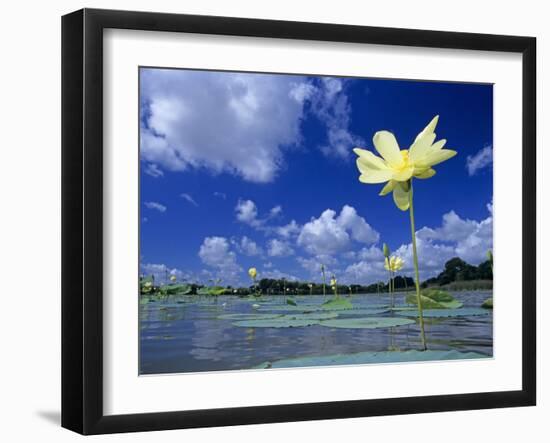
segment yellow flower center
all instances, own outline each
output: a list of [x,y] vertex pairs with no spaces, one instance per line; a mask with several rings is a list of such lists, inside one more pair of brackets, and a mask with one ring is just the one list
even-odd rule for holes
[[409,151],[407,150],[400,150],[401,153],[403,161],[402,165],[395,170],[399,171],[403,171],[410,168],[415,166],[411,160],[410,161],[409,155]]

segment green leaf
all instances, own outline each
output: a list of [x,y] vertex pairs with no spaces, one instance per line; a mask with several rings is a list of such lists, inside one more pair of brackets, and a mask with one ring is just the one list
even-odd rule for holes
[[286,304],[294,306],[298,306],[297,305],[296,301],[291,298],[287,298],[286,300]]
[[391,317],[367,317],[363,318],[335,319],[331,320],[321,321],[321,325],[324,326],[334,328],[359,329],[370,329],[394,327],[406,325],[415,323],[413,320]]
[[437,361],[464,359],[471,359],[490,358],[490,356],[484,354],[473,352],[461,352],[454,350],[428,350],[424,351],[416,350],[409,350],[405,351],[364,352],[349,354],[340,354],[320,356],[313,356],[285,359],[272,362],[264,362],[253,369],[286,368],[316,366],[349,365],[374,364],[404,362]]
[[[462,307],[463,303],[457,300],[455,300],[444,302],[439,302],[427,296],[421,295],[421,301],[423,309],[453,309]],[[417,305],[417,298],[416,294],[408,294],[406,297],[406,302],[409,304]]]
[[165,285],[160,288],[160,290],[163,294],[174,295],[183,295],[190,294],[193,288],[189,285],[183,284],[171,284],[169,285]]
[[431,288],[433,289],[425,289],[421,291],[421,295],[422,295],[431,299],[437,302],[450,302],[456,299],[449,293],[446,291],[439,289],[435,289]]
[[353,309],[349,310],[343,310],[338,312],[339,317],[346,316],[358,316],[379,315],[385,313],[389,311],[388,309]]
[[311,313],[306,313],[286,314],[283,318],[302,320],[326,320],[335,318],[339,316],[339,314],[335,312],[315,312]]
[[253,328],[286,328],[303,327],[315,325],[319,324],[319,320],[313,319],[301,318],[303,319],[294,319],[290,317],[283,316],[277,318],[261,320],[251,320],[234,322],[233,325],[238,327]]
[[236,313],[232,314],[224,314],[217,317],[218,319],[227,320],[238,320],[242,321],[247,320],[263,320],[276,318],[281,316],[281,314],[271,314],[249,313]]
[[341,298],[335,298],[330,300],[329,300],[321,305],[321,308],[327,310],[340,310],[353,309],[353,305],[352,304],[349,300]]
[[[490,314],[490,311],[480,308],[462,308],[460,309],[433,309],[423,310],[423,317],[431,318],[444,317],[451,317],[474,316],[479,316],[486,315]],[[418,311],[402,311],[400,312],[396,312],[396,315],[410,317],[418,317]]]
[[493,298],[491,297],[487,299],[482,303],[481,307],[485,309],[493,309]]

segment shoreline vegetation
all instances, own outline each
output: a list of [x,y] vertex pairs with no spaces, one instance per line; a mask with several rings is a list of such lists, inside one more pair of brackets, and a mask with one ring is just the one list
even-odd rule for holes
[[[217,296],[224,295],[247,296],[278,295],[284,296],[317,295],[327,294],[325,283],[321,282],[286,280],[287,279],[254,278],[251,286],[243,287],[223,286],[219,280],[212,286],[191,282],[184,281],[178,282],[171,276],[163,282],[156,282],[153,275],[140,277],[140,294],[148,296],[189,295]],[[444,269],[438,276],[423,281],[420,285],[421,289],[434,288],[450,291],[459,291],[492,290],[493,284],[492,263],[488,260],[477,266],[471,265],[456,256],[446,263]],[[380,281],[369,285],[355,284],[336,284],[336,292],[342,296],[352,296],[356,294],[387,294],[389,282]],[[396,292],[415,292],[415,284],[413,278],[403,275],[398,275],[393,278],[392,287]]]

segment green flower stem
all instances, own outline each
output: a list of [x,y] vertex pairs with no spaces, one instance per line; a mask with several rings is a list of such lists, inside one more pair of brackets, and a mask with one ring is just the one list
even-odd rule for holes
[[415,225],[413,203],[413,193],[412,178],[409,182],[409,209],[411,230],[413,254],[413,258],[415,271],[415,283],[416,289],[419,320],[421,332],[421,336],[422,346],[423,350],[427,350],[424,324],[422,304],[420,292],[419,272],[417,250],[415,230]]

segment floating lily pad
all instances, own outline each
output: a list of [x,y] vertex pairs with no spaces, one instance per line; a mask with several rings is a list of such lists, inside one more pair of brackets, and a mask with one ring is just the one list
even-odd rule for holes
[[285,359],[272,362],[265,362],[255,367],[255,369],[282,368],[317,366],[348,365],[395,363],[426,361],[468,359],[491,358],[484,354],[473,352],[461,352],[454,350],[445,351],[437,350],[428,350],[424,351],[414,350],[407,351],[362,352],[351,354],[338,354],[334,355],[305,357],[290,359]]
[[338,312],[338,315],[342,317],[343,316],[358,316],[379,315],[388,312],[388,309],[353,309],[349,310],[343,310]]
[[312,313],[306,313],[286,314],[283,318],[293,319],[326,320],[336,318],[340,315],[335,312],[314,312]]
[[263,320],[276,318],[281,316],[281,314],[276,314],[246,313],[236,313],[232,314],[224,314],[217,317],[218,319],[227,320],[236,320],[234,321],[243,320],[241,321],[248,320]]
[[[423,317],[431,318],[444,317],[452,317],[473,316],[477,316],[488,315],[490,311],[480,308],[463,308],[459,309],[433,309],[423,310]],[[418,317],[418,311],[402,311],[395,313],[400,316],[414,317]]]
[[[421,301],[423,309],[455,309],[459,308],[463,306],[463,304],[457,300],[447,301],[446,302],[433,300],[432,298],[421,295]],[[417,305],[417,298],[416,294],[409,294],[406,298],[406,302],[413,305]]]
[[308,305],[302,304],[304,305],[291,306],[293,305],[279,305],[267,306],[259,308],[259,311],[282,312],[282,313],[287,312],[303,312],[303,313],[320,311],[324,309],[322,309],[321,305]]
[[493,309],[493,298],[491,297],[487,299],[482,303],[481,307],[485,309]]
[[421,291],[421,295],[430,298],[435,301],[438,302],[444,302],[442,303],[449,302],[455,300],[453,296],[449,293],[446,291],[439,289],[435,289],[431,288],[433,289],[425,289]]
[[329,310],[340,310],[353,309],[353,307],[352,303],[348,300],[341,298],[335,298],[326,302],[321,305],[322,309]]
[[286,300],[286,304],[289,305],[293,306],[297,306],[297,305],[296,301],[291,298],[287,298]]
[[233,323],[233,325],[238,327],[253,328],[287,328],[304,327],[319,324],[319,320],[314,319],[302,318],[299,319],[290,317],[283,316],[277,318],[261,320],[254,320],[238,321]]
[[322,321],[320,325],[333,328],[360,329],[368,329],[385,328],[401,326],[415,323],[414,321],[407,319],[391,317],[365,317],[363,318],[355,318],[337,319]]

